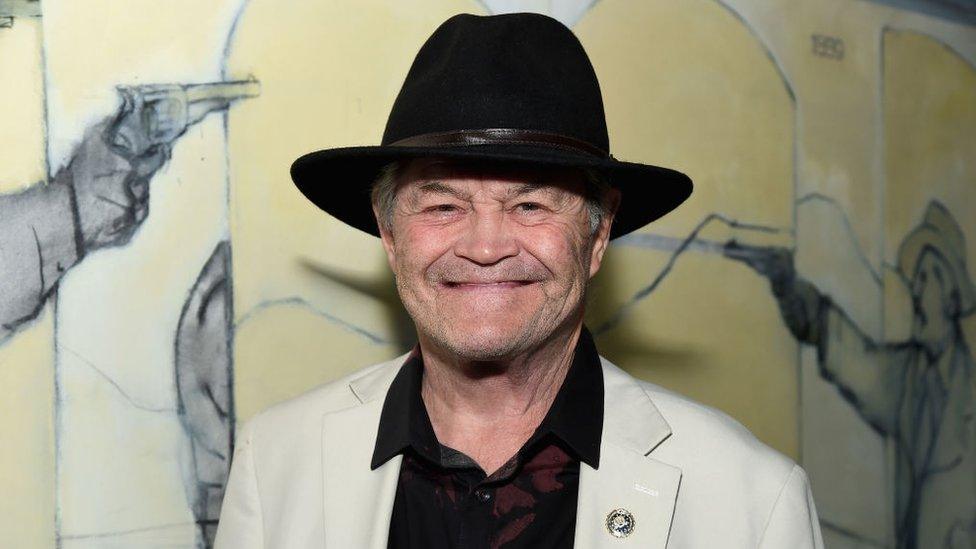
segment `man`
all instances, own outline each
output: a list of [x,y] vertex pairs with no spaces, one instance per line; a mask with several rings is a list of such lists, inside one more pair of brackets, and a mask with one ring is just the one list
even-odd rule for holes
[[363,370],[260,414],[241,429],[215,545],[222,548],[345,547],[822,547],[819,528],[805,473],[795,463],[763,445],[726,415],[631,377],[599,356],[582,322],[586,285],[599,268],[608,241],[660,217],[688,198],[692,184],[685,175],[668,169],[618,161],[611,158],[599,84],[585,53],[571,32],[553,19],[529,13],[488,17],[459,15],[442,24],[421,48],[392,109],[381,146],[322,150],[299,158],[291,168],[294,182],[309,199],[338,219],[381,238],[403,303],[416,325],[419,343],[410,354]]
[[787,326],[798,340],[816,347],[821,377],[837,386],[841,394],[878,433],[894,441],[894,490],[895,536],[897,547],[908,549],[932,547],[976,547],[976,387],[976,369],[962,320],[976,311],[976,291],[967,268],[964,233],[946,206],[934,200],[927,205],[923,221],[902,240],[898,253],[898,273],[907,281],[912,300],[912,332],[907,340],[878,342],[863,332],[842,308],[810,282],[796,274],[792,252],[771,248],[759,253],[730,255],[743,261],[768,278]]

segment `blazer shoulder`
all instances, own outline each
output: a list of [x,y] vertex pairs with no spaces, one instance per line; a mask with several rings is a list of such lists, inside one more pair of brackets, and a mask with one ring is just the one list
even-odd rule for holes
[[[750,540],[758,545],[758,537],[767,527],[780,500],[787,499],[783,505],[791,508],[810,491],[804,471],[794,460],[764,443],[738,421],[723,411],[650,383],[641,381],[642,386],[672,428],[672,434],[651,455],[682,468],[682,477],[675,526],[685,537],[697,539],[693,533],[696,517],[723,516],[730,520],[722,529],[723,536]],[[711,543],[688,542],[689,547],[715,545]],[[803,512],[790,517],[791,521],[804,519]]]
[[797,462],[761,441],[747,428],[726,412],[650,382],[637,380],[673,430],[670,439],[662,445],[662,450],[677,454],[684,461],[708,468],[724,467],[751,477],[749,472],[766,477],[774,484],[782,484],[792,473]]
[[317,429],[323,415],[361,404],[363,402],[353,389],[354,385],[364,380],[382,383],[387,379],[391,380],[409,354],[403,354],[393,359],[363,367],[337,379],[317,386],[299,395],[276,404],[258,413],[247,422],[253,433],[280,433],[305,424]]

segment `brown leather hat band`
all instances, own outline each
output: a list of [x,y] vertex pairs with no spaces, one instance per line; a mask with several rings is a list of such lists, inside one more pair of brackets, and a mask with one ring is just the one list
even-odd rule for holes
[[400,147],[424,147],[497,145],[533,145],[549,147],[584,154],[601,158],[609,158],[609,153],[587,142],[559,134],[529,130],[504,128],[489,128],[487,129],[472,129],[422,134],[409,137],[390,143],[389,146]]

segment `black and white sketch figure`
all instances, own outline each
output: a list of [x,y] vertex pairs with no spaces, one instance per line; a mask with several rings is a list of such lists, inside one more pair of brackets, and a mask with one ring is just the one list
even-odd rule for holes
[[197,526],[196,545],[199,549],[212,547],[232,454],[234,430],[234,413],[232,375],[232,336],[233,326],[230,249],[229,241],[222,241],[215,249],[192,288],[181,314],[175,341],[175,368],[178,403],[177,412],[190,444],[190,463],[184,467],[184,483],[190,508]]
[[88,129],[69,161],[48,183],[34,185],[21,192],[0,196],[0,345],[28,322],[37,316],[65,273],[91,252],[100,248],[125,245],[148,215],[149,182],[168,159],[173,142],[210,112],[227,108],[232,100],[257,95],[257,83],[252,81],[203,84],[158,84],[119,88],[123,101],[117,112]]
[[876,342],[859,329],[840,305],[795,272],[793,252],[780,248],[765,248],[766,253],[737,254],[734,244],[727,255],[744,262],[768,279],[786,325],[798,340],[816,347],[821,377],[830,382],[875,430],[895,443],[895,519],[897,547],[906,549],[925,548],[976,548],[976,363],[962,328],[960,320],[976,311],[976,290],[967,270],[964,234],[946,206],[933,200],[928,206],[922,222],[902,241],[898,253],[898,270],[908,284],[913,304],[912,332],[908,341]]
[[162,144],[138,155],[131,155],[115,148],[106,137],[113,123],[111,119],[97,124],[87,131],[67,166],[60,170],[49,183],[34,185],[22,192],[0,196],[0,344],[26,323],[36,317],[64,274],[91,252],[99,248],[125,244],[148,214],[148,181],[169,157],[169,144]]

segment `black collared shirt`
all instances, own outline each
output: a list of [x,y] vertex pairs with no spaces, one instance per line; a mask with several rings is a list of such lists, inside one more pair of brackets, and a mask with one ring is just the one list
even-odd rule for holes
[[388,549],[484,548],[519,549],[573,548],[580,466],[581,461],[598,468],[603,415],[603,378],[599,357],[591,336],[584,326],[577,343],[572,364],[548,412],[534,433],[516,454],[489,477],[468,455],[438,443],[421,396],[423,361],[417,348],[404,363],[386,395],[371,465],[375,469],[397,454],[403,455],[389,532]]

